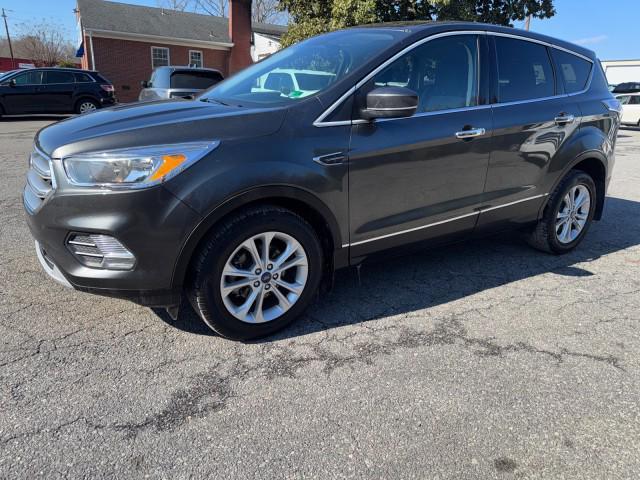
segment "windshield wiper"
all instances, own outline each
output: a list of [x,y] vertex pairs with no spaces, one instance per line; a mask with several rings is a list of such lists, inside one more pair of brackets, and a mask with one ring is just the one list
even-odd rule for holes
[[230,106],[230,105],[218,99],[212,98],[201,98],[200,100],[205,102],[212,103],[216,103],[220,104],[224,106]]

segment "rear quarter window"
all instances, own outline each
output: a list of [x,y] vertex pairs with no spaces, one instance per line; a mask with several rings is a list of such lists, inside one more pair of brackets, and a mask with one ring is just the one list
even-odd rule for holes
[[585,89],[592,69],[592,63],[584,59],[570,53],[553,48],[552,53],[556,65],[556,69],[559,74],[560,78],[564,85],[565,93],[575,93]]
[[76,73],[74,74],[75,78],[75,82],[78,83],[88,83],[93,82],[93,80],[88,74],[82,73]]
[[96,82],[107,84],[111,84],[111,82],[99,73],[94,72],[90,74],[92,75]]

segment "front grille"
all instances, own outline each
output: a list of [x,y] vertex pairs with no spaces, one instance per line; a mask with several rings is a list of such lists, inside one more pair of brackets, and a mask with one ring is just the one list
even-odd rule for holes
[[68,248],[83,265],[94,268],[101,268],[113,270],[130,270],[135,264],[135,256],[115,238],[107,235],[100,234],[72,233],[68,238],[66,243]]
[[31,154],[29,160],[29,169],[27,173],[27,181],[23,195],[23,199],[25,207],[30,214],[36,213],[41,207],[44,202],[50,195],[53,192],[55,183],[53,178],[50,159],[38,150],[34,150]]

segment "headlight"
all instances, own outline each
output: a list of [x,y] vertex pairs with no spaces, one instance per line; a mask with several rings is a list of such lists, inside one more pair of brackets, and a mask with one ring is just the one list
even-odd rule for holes
[[114,150],[74,155],[63,159],[64,168],[70,183],[77,186],[119,188],[146,188],[163,182],[181,172],[218,146],[220,141],[216,141],[209,143],[193,143],[153,146],[138,148]]

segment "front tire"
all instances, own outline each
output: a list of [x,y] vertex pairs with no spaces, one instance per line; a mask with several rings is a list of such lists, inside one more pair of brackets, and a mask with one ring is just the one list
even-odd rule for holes
[[597,202],[597,196],[595,184],[591,176],[582,171],[574,170],[565,177],[551,194],[543,215],[527,239],[529,244],[535,248],[549,253],[558,254],[567,253],[576,248],[588,231],[593,219]]
[[198,252],[191,270],[191,282],[188,295],[193,308],[210,328],[223,337],[236,340],[248,340],[269,335],[285,327],[297,318],[313,300],[318,291],[322,275],[323,251],[315,231],[312,226],[296,213],[277,206],[262,206],[245,211],[217,226]]

